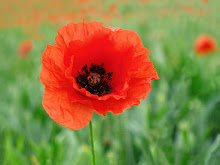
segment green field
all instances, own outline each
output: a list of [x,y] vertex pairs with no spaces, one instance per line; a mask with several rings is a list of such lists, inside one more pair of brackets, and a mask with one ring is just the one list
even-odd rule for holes
[[[118,15],[113,14],[110,22],[99,15],[92,17],[89,12],[85,22],[94,21],[102,21],[105,27],[110,26],[133,30],[139,35],[143,43],[151,52],[149,56],[158,72],[160,79],[152,82],[152,89],[146,100],[142,101],[139,106],[134,106],[119,115],[114,115],[109,112],[105,117],[94,113],[92,120],[93,124],[96,159],[97,165],[220,165],[220,55],[218,51],[204,57],[198,56],[194,51],[194,41],[201,34],[205,33],[211,35],[217,42],[218,48],[220,44],[220,0],[211,0],[204,4],[201,0],[190,1],[158,0],[143,4],[132,1],[127,2],[105,1],[104,10],[114,3],[118,3]],[[41,68],[41,56],[45,49],[47,44],[55,44],[54,39],[60,26],[67,25],[66,21],[54,24],[45,22],[41,24],[37,32],[45,36],[43,40],[33,39],[33,48],[26,58],[19,58],[17,48],[21,41],[27,39],[26,29],[19,26],[5,27],[0,29],[0,117],[0,165],[92,165],[92,158],[90,146],[89,126],[77,131],[71,130],[59,125],[50,118],[42,107],[42,98],[44,91],[44,86],[40,83],[39,76]],[[80,22],[82,18],[78,18],[75,22]],[[95,3],[90,3],[94,7]]]

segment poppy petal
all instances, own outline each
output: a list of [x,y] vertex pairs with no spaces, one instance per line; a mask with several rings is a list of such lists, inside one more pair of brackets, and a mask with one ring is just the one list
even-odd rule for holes
[[132,105],[138,105],[140,104],[140,100],[144,100],[147,96],[151,89],[150,82],[150,80],[147,81],[143,80],[139,80],[139,83],[136,79],[132,79],[131,82],[130,87],[131,87],[128,91],[126,99],[121,99],[117,100],[113,98],[107,99],[109,100],[103,101],[95,100],[91,101],[91,103],[94,109],[98,114],[102,114],[104,115],[109,111],[110,111],[115,114],[119,114],[123,112],[123,110],[127,109],[132,107]]
[[68,97],[68,94],[62,90],[57,90],[53,91],[47,88],[45,88],[45,92],[43,96],[43,101],[42,103],[44,108],[50,117],[59,124],[71,129],[77,130],[86,126],[91,120],[93,114],[93,110],[92,108],[82,104],[78,102],[71,102]]
[[70,23],[66,25],[68,26],[62,26],[62,27],[58,29],[58,35],[55,41],[61,45],[63,45],[63,40],[66,45],[68,48],[71,41],[75,41],[80,40],[78,41],[83,41],[88,37],[98,31],[102,30],[103,26],[101,22],[94,22],[86,23],[82,22],[84,23],[80,23],[74,24],[76,23]]
[[69,83],[72,83],[68,81],[67,80],[65,77],[65,70],[66,68],[63,61],[63,55],[60,49],[54,46],[48,45],[45,51],[42,56],[42,69],[40,75],[40,79],[43,85],[44,84],[45,86],[49,86],[52,88],[61,88],[69,86]]
[[155,77],[151,80],[155,79],[159,79],[156,70],[153,65],[148,56],[150,53],[148,49],[144,47],[140,38],[134,31],[128,30],[119,29],[115,30],[111,37],[113,37],[110,39],[116,43],[117,50],[121,50],[124,46],[126,42],[127,46],[128,47],[132,47],[134,51],[132,55],[133,57],[129,60],[131,60],[128,67],[129,67],[129,75],[132,77],[140,78],[149,77]]

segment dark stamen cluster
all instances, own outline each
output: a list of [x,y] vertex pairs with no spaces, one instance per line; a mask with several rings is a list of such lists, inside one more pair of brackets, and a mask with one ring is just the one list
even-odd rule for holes
[[112,85],[113,84],[108,82],[112,80],[111,77],[113,73],[114,72],[110,72],[106,73],[106,72],[103,66],[104,66],[104,62],[100,65],[94,65],[92,62],[89,69],[87,65],[86,65],[82,67],[81,71],[82,72],[78,71],[79,75],[76,77],[76,81],[79,85],[79,88],[84,88],[92,94],[100,96],[111,93]]

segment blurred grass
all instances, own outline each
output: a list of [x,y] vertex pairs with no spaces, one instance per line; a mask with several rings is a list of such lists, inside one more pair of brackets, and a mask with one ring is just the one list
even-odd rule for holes
[[[119,3],[118,11],[122,18],[113,17],[111,25],[100,17],[93,18],[93,20],[103,21],[105,26],[119,27],[136,31],[141,38],[144,45],[151,51],[150,58],[158,72],[160,80],[152,82],[152,90],[146,100],[142,101],[141,105],[125,111],[119,115],[107,114],[105,118],[94,113],[93,122],[97,165],[175,165],[218,165],[220,160],[220,61],[219,51],[208,56],[200,58],[194,53],[193,43],[197,36],[204,32],[212,35],[220,44],[219,21],[219,11],[220,1],[216,0],[205,3],[198,1],[161,1],[157,0],[145,5],[132,1],[128,3]],[[39,73],[41,69],[41,56],[47,43],[54,44],[54,38],[57,34],[56,29],[65,24],[54,25],[44,22],[38,32],[46,37],[42,40],[35,40],[33,49],[25,59],[18,58],[17,47],[21,41],[26,39],[25,29],[15,27],[0,29],[0,66],[0,83],[1,89],[0,100],[0,164],[7,165],[22,165],[27,164],[40,165],[84,165],[92,163],[89,140],[89,126],[77,131],[70,130],[55,123],[46,113],[42,107],[41,103],[44,90],[39,79]],[[209,15],[194,15],[182,9],[182,6],[191,6],[193,11],[209,11]],[[107,1],[106,6],[113,3]]]

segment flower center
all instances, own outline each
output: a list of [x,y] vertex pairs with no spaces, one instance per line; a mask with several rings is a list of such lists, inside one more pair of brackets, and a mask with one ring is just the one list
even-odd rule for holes
[[90,72],[90,74],[87,78],[89,84],[92,86],[98,85],[100,82],[100,75],[97,73]]
[[106,72],[103,66],[104,66],[104,62],[100,65],[94,65],[92,62],[89,69],[87,65],[86,65],[82,67],[81,71],[82,72],[78,71],[79,75],[76,78],[76,83],[80,84],[79,85],[79,88],[84,88],[92,94],[100,96],[111,93],[112,87],[112,83],[110,83],[112,74],[113,74],[112,72],[106,73]]

